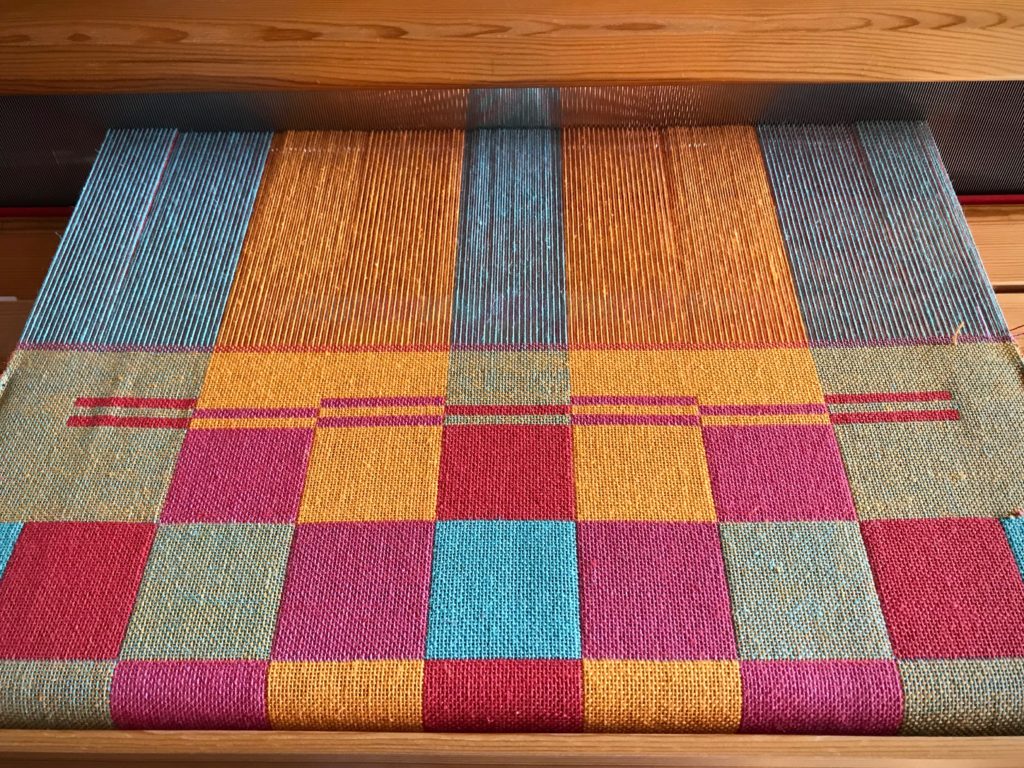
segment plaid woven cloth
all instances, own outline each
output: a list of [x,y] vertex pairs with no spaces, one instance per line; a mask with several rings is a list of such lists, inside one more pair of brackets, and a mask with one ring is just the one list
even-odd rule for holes
[[216,134],[138,131],[109,133],[0,387],[0,723],[5,726],[861,733],[1024,733],[1024,390],[1017,356],[927,128],[913,123],[851,126]]

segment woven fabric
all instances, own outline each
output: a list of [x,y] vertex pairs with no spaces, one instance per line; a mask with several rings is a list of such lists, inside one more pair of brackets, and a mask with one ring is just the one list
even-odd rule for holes
[[[914,123],[848,126],[221,134],[134,131],[109,133],[0,388],[0,726],[21,727],[1024,734],[1024,390],[1021,365],[926,127]],[[534,100],[475,103],[475,122],[553,114],[558,95],[536,90]]]

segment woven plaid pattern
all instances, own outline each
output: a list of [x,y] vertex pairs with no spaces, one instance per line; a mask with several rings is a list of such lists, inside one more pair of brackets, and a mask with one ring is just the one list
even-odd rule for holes
[[[0,392],[0,724],[15,727],[238,728],[870,733],[1024,733],[1024,389],[1017,357],[926,127],[910,123],[853,126],[225,134],[140,131],[108,134]],[[534,91],[535,99],[474,104],[475,122],[552,114],[554,92]]]

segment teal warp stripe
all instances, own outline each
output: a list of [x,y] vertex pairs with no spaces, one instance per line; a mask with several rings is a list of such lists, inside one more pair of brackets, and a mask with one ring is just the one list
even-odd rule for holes
[[869,123],[856,126],[762,126],[758,130],[805,323],[812,343],[921,342],[947,339],[958,333],[967,338],[1003,339],[1008,333],[927,127],[923,124]]
[[451,341],[456,347],[481,346],[506,348],[563,347],[566,343],[566,308],[565,253],[562,214],[562,176],[560,132],[553,130],[481,130],[466,133]]
[[214,343],[270,144],[270,133],[175,133],[171,131],[114,131],[108,135],[22,338],[23,345],[204,349]]
[[560,124],[560,94],[558,88],[489,88],[471,90],[468,98],[466,125],[470,128],[517,128],[554,127]]

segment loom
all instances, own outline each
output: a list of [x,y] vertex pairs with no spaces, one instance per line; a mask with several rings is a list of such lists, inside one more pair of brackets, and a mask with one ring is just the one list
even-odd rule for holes
[[1023,23],[1012,3],[949,11],[842,6],[614,4],[478,8],[459,0],[421,11],[398,1],[329,4],[308,0],[288,9],[108,2],[86,11],[20,2],[0,11],[0,254],[8,345],[0,403],[0,760],[371,762],[580,763],[689,764],[969,758],[1014,764],[1024,737],[1024,371],[1018,349],[1020,200],[1024,190]]

